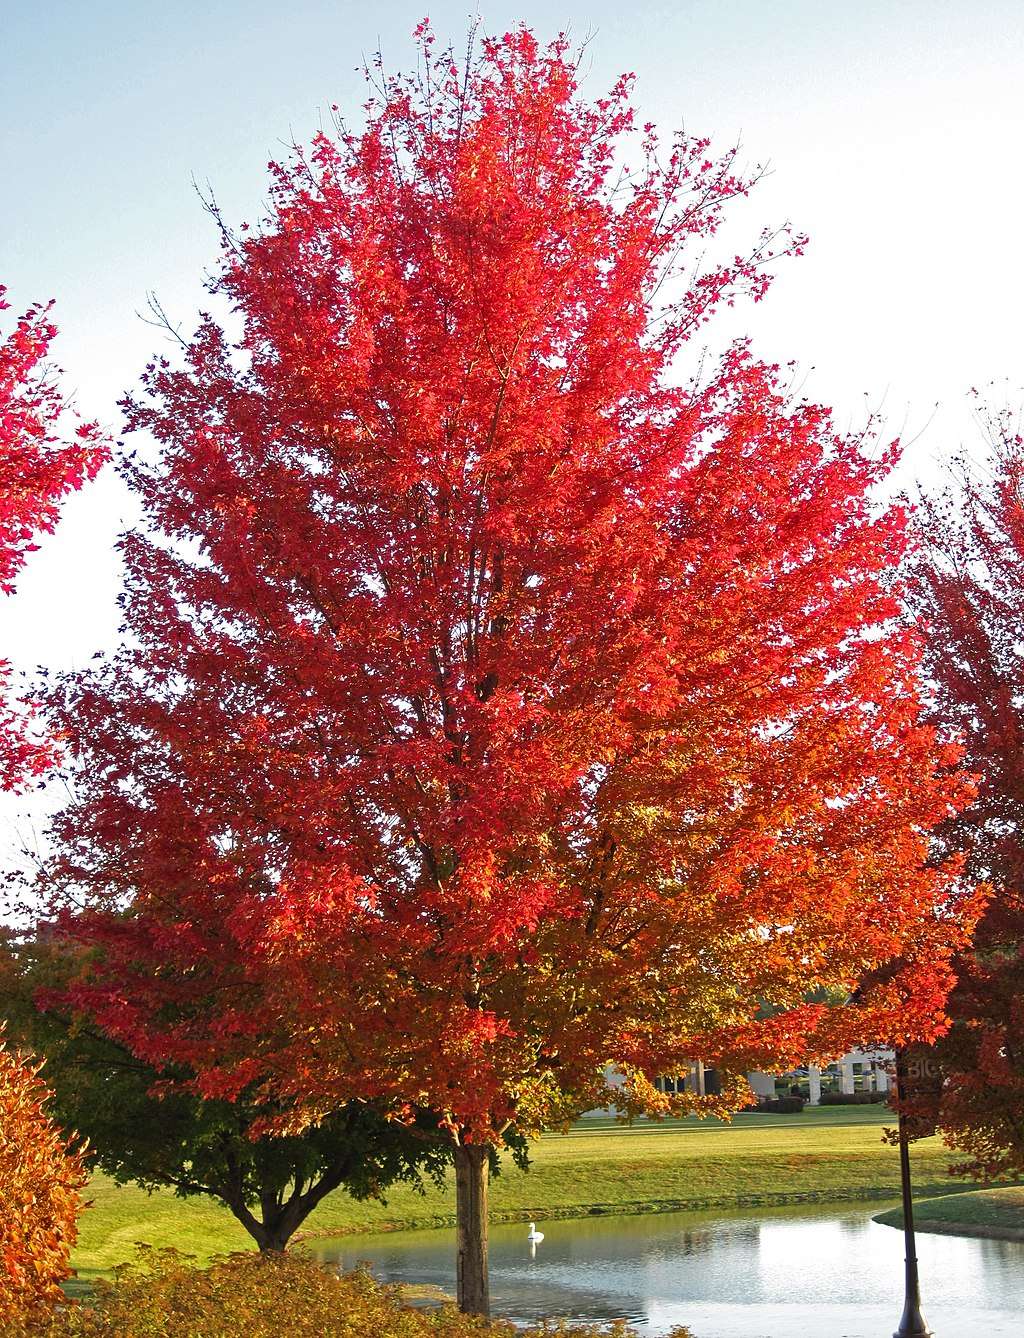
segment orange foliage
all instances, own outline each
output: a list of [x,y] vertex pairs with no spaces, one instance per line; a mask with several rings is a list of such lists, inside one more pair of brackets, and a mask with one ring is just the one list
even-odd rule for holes
[[39,1076],[39,1066],[10,1051],[0,1037],[0,1331],[14,1333],[21,1326],[43,1316],[61,1295],[59,1283],[69,1275],[69,1255],[77,1234],[76,1220],[82,1205],[78,1192],[86,1181],[81,1148],[72,1148],[66,1136],[54,1125],[43,1107],[50,1093]]

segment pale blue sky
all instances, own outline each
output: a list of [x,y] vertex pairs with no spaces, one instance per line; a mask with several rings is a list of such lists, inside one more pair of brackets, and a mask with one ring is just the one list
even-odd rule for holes
[[[749,228],[788,217],[812,236],[808,256],[787,265],[766,303],[739,313],[729,332],[750,331],[760,351],[807,369],[810,393],[835,406],[842,424],[857,425],[883,399],[892,429],[924,430],[909,452],[906,475],[934,478],[938,461],[971,434],[963,397],[969,386],[1008,377],[1012,394],[1024,381],[1021,145],[1024,140],[1024,3],[908,0],[899,3],[813,3],[803,0],[612,4],[605,0],[524,3],[484,6],[485,28],[498,32],[521,18],[546,37],[562,27],[591,40],[586,91],[596,95],[623,69],[638,74],[636,97],[645,118],[712,134],[723,146],[741,133],[750,160],[771,160],[774,170],[739,222]],[[414,58],[410,32],[427,9],[441,39],[465,37],[468,4],[390,3],[381,8],[332,0],[189,0],[159,5],[118,0],[0,0],[0,275],[15,307],[53,295],[62,332],[55,351],[82,408],[117,428],[116,400],[134,381],[160,335],[135,318],[151,288],[187,326],[201,300],[200,275],[216,256],[215,235],[191,189],[191,178],[211,182],[229,220],[258,214],[268,159],[290,135],[307,138],[333,101],[355,121],[365,92],[355,67],[380,43],[390,67],[408,66]],[[110,545],[128,510],[117,483],[106,477],[69,504],[66,521],[23,573],[18,596],[0,606],[0,651],[22,666],[79,664],[114,640],[117,575]]]

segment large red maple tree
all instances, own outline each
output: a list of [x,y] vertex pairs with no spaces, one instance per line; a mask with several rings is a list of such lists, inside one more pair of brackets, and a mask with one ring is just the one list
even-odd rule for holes
[[[36,305],[23,314],[0,342],[0,594],[12,594],[16,576],[39,533],[53,530],[62,499],[98,470],[106,456],[106,447],[95,423],[79,423],[70,437],[61,431],[65,409],[53,370],[47,367],[47,356],[55,331],[48,306]],[[0,657],[0,791],[22,786],[52,763],[52,753],[44,740],[30,731],[26,705],[9,700],[10,664]],[[0,284],[0,313],[10,309]]]
[[990,884],[993,893],[970,948],[955,958],[957,982],[948,1002],[952,1025],[935,1050],[945,1078],[939,1109],[939,1125],[951,1147],[963,1157],[958,1169],[984,1179],[1024,1173],[1024,465],[1024,446],[1018,414],[1008,410],[982,413],[991,453],[984,469],[961,460],[960,483],[922,506],[919,520],[926,542],[916,567],[912,596],[928,635],[926,664],[934,693],[934,712],[946,733],[964,740],[965,764],[978,779],[975,800],[938,833],[948,848],[965,853],[972,876]]
[[[179,365],[155,360],[128,416],[160,449],[128,469],[152,527],[126,539],[128,647],[109,665],[67,682],[59,714],[79,756],[78,797],[59,822],[61,880],[93,904],[72,926],[102,952],[77,1001],[151,1063],[188,1062],[208,1095],[272,1090],[301,1121],[359,1095],[436,1112],[452,1136],[457,1176],[460,1304],[486,1311],[486,1153],[512,1128],[534,1132],[607,1098],[605,1065],[619,1066],[633,1107],[666,1108],[651,1079],[698,1056],[727,1075],[717,1109],[745,1100],[744,1069],[841,1049],[856,1040],[930,1035],[942,1025],[949,959],[971,911],[951,909],[952,866],[928,863],[928,830],[957,807],[961,785],[919,711],[917,638],[900,619],[900,590],[890,571],[907,543],[904,513],[869,500],[894,457],[836,432],[825,409],[793,400],[775,370],[739,344],[688,380],[693,338],[721,304],[764,295],[772,260],[802,244],[785,231],[701,271],[728,203],[752,183],[701,139],[635,127],[628,78],[595,103],[582,99],[569,49],[516,30],[460,65],[423,31],[419,76],[380,79],[362,132],[325,136],[274,169],[270,213],[256,229],[225,233],[217,292],[233,309],[230,329],[205,316]],[[815,985],[852,988],[870,968],[900,957],[906,965],[849,1008],[805,1004]]]

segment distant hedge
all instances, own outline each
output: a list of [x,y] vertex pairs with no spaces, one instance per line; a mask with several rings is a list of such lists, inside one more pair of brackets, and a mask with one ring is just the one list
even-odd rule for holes
[[877,1104],[886,1102],[888,1094],[876,1091],[861,1091],[852,1093],[839,1093],[831,1092],[821,1094],[820,1105],[856,1105]]

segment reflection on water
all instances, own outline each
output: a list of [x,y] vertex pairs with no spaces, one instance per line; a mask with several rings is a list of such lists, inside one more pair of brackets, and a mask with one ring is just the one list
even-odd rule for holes
[[[674,1325],[689,1324],[696,1338],[815,1338],[887,1338],[898,1322],[902,1306],[902,1235],[869,1219],[886,1204],[866,1206],[749,1210],[540,1221],[546,1239],[531,1252],[525,1223],[491,1227],[491,1282],[494,1313],[522,1322],[559,1316],[601,1321],[623,1317],[650,1335],[663,1334]],[[1024,1244],[922,1234],[919,1243],[924,1313],[938,1338],[1018,1338],[1024,1330]],[[451,1293],[454,1287],[454,1231],[444,1230],[368,1235],[309,1243],[321,1258],[346,1270],[365,1260],[383,1280],[434,1284]]]

